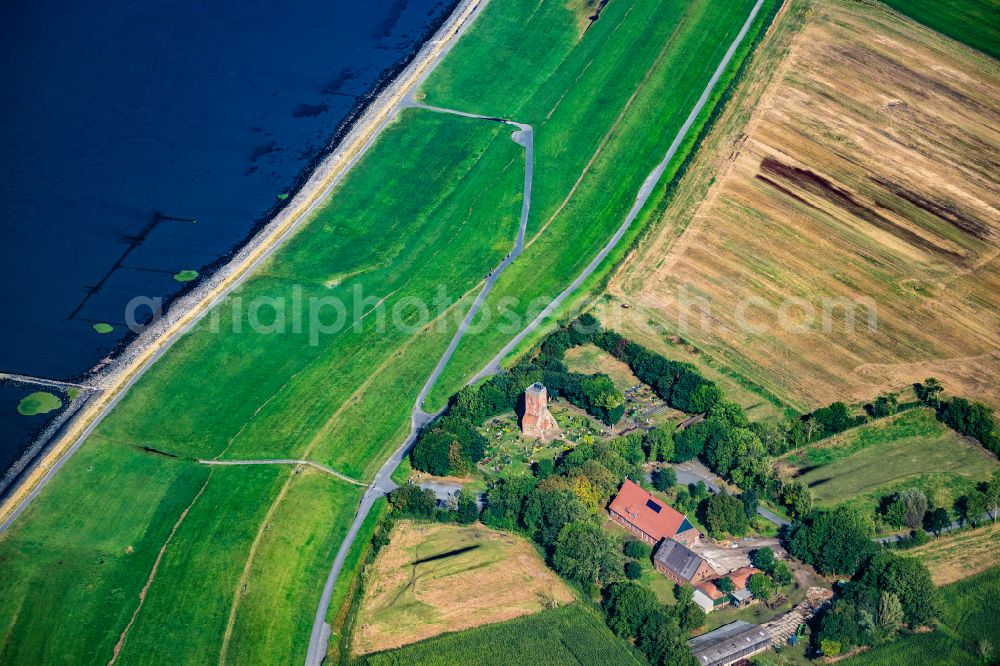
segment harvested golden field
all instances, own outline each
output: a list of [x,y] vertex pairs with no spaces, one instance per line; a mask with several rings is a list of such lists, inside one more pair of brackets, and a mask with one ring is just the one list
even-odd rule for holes
[[640,384],[640,380],[636,377],[627,364],[615,358],[592,343],[571,348],[565,353],[564,361],[569,371],[585,374],[591,374],[602,373],[608,375],[619,390],[625,391]]
[[418,523],[402,520],[391,533],[391,541],[379,554],[373,566],[365,575],[365,593],[354,634],[354,653],[364,654],[398,647],[440,634],[507,620],[573,601],[572,593],[545,565],[529,542],[515,535],[490,529],[478,524],[471,526]]
[[612,307],[602,316],[606,324],[648,345],[695,348],[703,364],[741,377],[762,396],[772,396],[802,411],[834,400],[859,401],[932,375],[942,379],[950,393],[973,397],[1000,407],[1000,199],[1000,64],[878,5],[838,0],[792,0],[778,19],[666,211],[609,284]]
[[982,528],[937,538],[925,545],[899,553],[905,556],[918,558],[927,565],[931,573],[934,584],[939,587],[977,574],[1000,564],[1000,523],[994,523]]

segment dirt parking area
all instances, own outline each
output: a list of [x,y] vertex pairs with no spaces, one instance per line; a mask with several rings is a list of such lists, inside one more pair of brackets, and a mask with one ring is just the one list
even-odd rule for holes
[[774,551],[778,559],[788,559],[786,552],[777,538],[769,537],[748,537],[742,539],[725,542],[718,542],[711,539],[704,539],[692,549],[708,561],[711,566],[721,575],[738,568],[750,565],[750,553],[758,548],[769,547]]

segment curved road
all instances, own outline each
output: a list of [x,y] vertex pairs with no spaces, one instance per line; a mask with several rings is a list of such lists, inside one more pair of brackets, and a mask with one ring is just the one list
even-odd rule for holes
[[[419,430],[436,416],[422,411],[423,402],[450,358],[471,321],[502,271],[521,253],[530,199],[533,152],[532,130],[530,126],[503,119],[424,105],[414,101],[412,95],[413,87],[404,101],[404,105],[473,118],[508,123],[520,128],[511,138],[526,148],[525,189],[520,227],[514,250],[488,278],[484,287],[418,396],[411,420],[411,433],[380,469],[364,496],[355,518],[337,554],[325,585],[315,617],[306,660],[306,666],[319,666],[325,657],[330,628],[325,622],[334,584],[363,521],[377,499],[396,487],[390,477],[416,439]],[[685,122],[679,130],[664,157],[645,179],[627,216],[610,240],[572,283],[562,292],[530,323],[509,342],[468,384],[473,384],[484,378],[500,372],[500,363],[520,343],[543,323],[548,316],[576,291],[618,244],[645,204],[697,118],[760,10],[764,0],[757,0],[744,24],[725,54]]]
[[354,519],[336,555],[321,596],[315,616],[305,664],[313,666],[321,664],[326,655],[330,631],[326,619],[334,585],[349,551],[364,521],[377,499],[387,494],[396,487],[390,477],[416,440],[420,430],[441,413],[429,414],[423,410],[423,403],[450,359],[469,326],[501,273],[520,255],[523,247],[529,213],[533,172],[533,131],[530,125],[502,119],[421,104],[414,100],[410,92],[400,107],[412,107],[470,118],[509,124],[517,128],[511,135],[512,140],[525,148],[525,170],[524,187],[519,226],[513,249],[487,277],[484,285],[434,369],[425,382],[415,402],[411,416],[411,429],[409,435],[380,469],[362,499]]

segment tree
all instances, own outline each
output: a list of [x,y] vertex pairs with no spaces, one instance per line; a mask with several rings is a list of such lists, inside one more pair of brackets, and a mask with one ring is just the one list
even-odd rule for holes
[[621,551],[610,536],[605,533],[600,526],[588,521],[576,521],[565,525],[559,533],[556,541],[553,559],[554,568],[563,575],[581,584],[588,591],[600,583],[614,580],[623,569]]
[[823,575],[838,574],[853,575],[876,549],[871,540],[874,533],[874,527],[871,520],[850,507],[842,506],[831,510],[815,510],[792,527],[788,548],[791,555],[813,566]]
[[904,523],[912,529],[918,529],[923,523],[924,517],[928,508],[928,501],[925,494],[917,488],[910,488],[899,492],[898,499],[905,508]]
[[781,497],[783,504],[787,507],[790,514],[794,517],[800,517],[804,516],[810,512],[812,508],[812,501],[811,492],[806,484],[801,481],[792,481],[783,485]]
[[636,645],[643,653],[653,666],[697,666],[697,662],[685,644],[677,618],[662,608],[655,612],[651,613],[638,629],[636,640]]
[[[539,484],[532,496],[538,500],[540,518],[535,529],[535,538],[547,551],[551,552],[563,528],[570,523],[586,521],[591,512],[575,492],[573,480],[556,477],[552,477]],[[616,572],[621,570],[621,563],[613,567]]]
[[624,566],[624,571],[626,579],[631,580],[636,580],[642,577],[642,569],[639,563],[634,561],[627,561]]
[[638,465],[646,462],[646,453],[643,447],[643,443],[644,439],[642,434],[638,432],[633,432],[626,435],[612,439],[610,443],[612,449],[618,453],[629,463]]
[[787,563],[783,561],[777,561],[771,574],[775,584],[782,587],[791,584],[794,580],[793,572]]
[[534,473],[537,478],[542,479],[547,478],[553,474],[555,470],[555,465],[554,460],[550,458],[546,458],[536,462],[534,466]]
[[950,525],[951,519],[948,511],[942,507],[938,507],[927,514],[926,519],[927,528],[939,536],[941,531]]
[[705,526],[717,538],[727,534],[738,536],[745,534],[748,528],[748,521],[742,503],[738,498],[722,493],[718,493],[705,500],[704,517]]
[[604,610],[607,624],[615,634],[624,637],[636,636],[640,627],[651,615],[659,610],[660,605],[653,592],[644,586],[631,582],[614,584],[609,587],[602,605]]
[[705,621],[705,612],[693,600],[694,589],[689,586],[683,586],[678,589],[677,600],[675,610],[678,620],[679,627],[682,633],[686,634],[695,629],[703,625]]
[[769,574],[773,572],[777,560],[772,549],[768,547],[763,547],[753,551],[751,555],[751,559],[753,566]]
[[827,435],[836,434],[851,427],[856,424],[851,417],[847,405],[842,402],[835,402],[828,406],[815,410],[812,414],[812,419],[820,426],[823,433]]
[[[540,512],[540,506],[534,506],[531,512],[527,512],[527,499],[535,487],[535,480],[524,477],[514,477],[497,483],[488,493],[486,507],[482,513],[481,520],[487,526],[508,531],[516,529],[521,524],[529,530],[533,531],[535,522]],[[523,516],[531,516],[530,519],[522,520]]]
[[890,634],[896,631],[903,622],[904,618],[903,608],[898,596],[889,591],[883,591],[880,596],[876,623],[879,629],[886,635]]
[[724,436],[729,430],[728,426],[718,420],[710,419],[695,424],[673,434],[674,452],[673,462],[684,462],[702,454],[706,447],[714,446],[716,441]]
[[820,643],[820,648],[823,655],[829,657],[838,656],[841,652],[841,644],[837,641],[829,639],[823,639]]
[[727,594],[733,592],[735,589],[735,585],[731,578],[727,576],[717,579],[714,583],[717,589],[722,592]]
[[888,551],[882,551],[873,556],[864,571],[859,581],[862,587],[880,593],[890,593],[897,597],[902,607],[904,621],[911,626],[927,625],[937,618],[940,612],[938,594],[926,565],[916,558],[905,558]]
[[747,517],[748,521],[753,519],[757,514],[759,503],[759,497],[757,492],[752,488],[748,488],[741,493],[739,498],[743,504],[745,513]]
[[895,394],[885,394],[880,396],[872,403],[866,406],[866,411],[874,418],[881,418],[896,414],[898,407],[898,400]]
[[661,492],[671,489],[677,482],[676,471],[671,467],[665,467],[653,473],[652,477],[653,487]]
[[643,446],[649,461],[669,461],[673,459],[675,450],[672,434],[661,428],[651,428],[645,435],[643,439]]
[[915,393],[917,394],[918,400],[924,404],[932,407],[937,408],[940,403],[940,395],[943,391],[943,387],[937,379],[932,377],[927,379],[922,383],[914,384]]
[[1000,474],[996,474],[986,485],[984,489],[984,494],[986,498],[987,507],[992,523],[996,521],[997,515],[1000,510]]
[[607,425],[612,425],[620,419],[624,412],[624,396],[614,385],[612,381],[606,374],[595,374],[581,380],[580,387],[590,412],[591,411]]
[[420,437],[411,454],[411,464],[415,469],[426,472],[436,476],[445,476],[449,474],[451,467],[450,455],[453,438],[446,433],[438,431],[431,431]]
[[473,523],[478,519],[479,513],[479,508],[476,499],[476,493],[472,491],[463,491],[459,493],[457,508],[457,519],[460,524],[469,524]]
[[414,485],[403,485],[393,490],[388,497],[388,501],[392,510],[406,515],[420,517],[429,517],[433,514],[437,504],[434,492]]
[[628,557],[638,560],[647,560],[651,557],[652,551],[652,547],[647,543],[633,539],[625,542],[624,549],[624,554]]
[[747,585],[747,589],[752,593],[754,597],[762,601],[766,601],[770,599],[774,592],[773,584],[770,578],[766,574],[758,573],[750,576]]
[[749,425],[752,431],[756,434],[763,444],[768,453],[772,456],[779,456],[787,452],[792,441],[785,427],[780,424],[767,422],[755,422]]
[[962,519],[971,523],[976,526],[983,517],[988,512],[988,499],[986,494],[978,490],[972,490],[958,501],[959,512]]

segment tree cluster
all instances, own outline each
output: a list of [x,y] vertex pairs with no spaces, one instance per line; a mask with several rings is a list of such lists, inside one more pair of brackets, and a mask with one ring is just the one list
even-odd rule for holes
[[874,555],[866,562],[852,581],[846,584],[842,594],[820,618],[820,629],[814,638],[825,655],[832,656],[858,646],[871,645],[890,640],[903,625],[915,628],[933,623],[940,613],[939,597],[926,565],[916,558],[903,558],[884,550]]
[[696,663],[693,656],[684,643],[684,635],[704,623],[704,613],[692,600],[693,591],[689,588],[680,588],[677,605],[670,607],[660,604],[655,595],[647,588],[632,582],[610,585],[605,592],[602,606],[608,626],[618,635],[627,639],[633,639],[637,648],[644,653],[650,663],[656,666],[692,666]]
[[641,467],[628,460],[618,451],[630,449],[614,440],[608,443],[580,444],[560,458],[552,471],[543,477],[518,477],[496,481],[488,493],[487,505],[480,518],[483,522],[493,528],[522,531],[539,544],[554,569],[566,577],[577,582],[585,589],[594,589],[620,579],[624,568],[621,544],[600,527],[601,519],[599,513],[626,477],[642,479]]
[[449,414],[435,422],[430,429],[422,433],[411,455],[411,463],[415,468],[438,476],[457,475],[461,476],[468,474],[473,470],[476,463],[484,457],[487,446],[487,440],[471,422]]
[[479,509],[474,492],[459,492],[452,506],[438,507],[436,496],[433,491],[412,485],[406,485],[394,489],[388,496],[389,505],[393,512],[400,516],[425,520],[434,520],[438,522],[452,522],[462,524],[470,524],[476,521],[479,515]]
[[874,526],[870,518],[847,506],[842,506],[829,510],[815,510],[793,525],[788,540],[788,550],[792,556],[815,567],[821,574],[828,575],[832,574],[853,575],[875,551],[875,545],[872,541]]
[[790,567],[786,562],[776,559],[773,550],[767,547],[763,547],[754,551],[751,555],[751,561],[754,567],[760,569],[766,574],[776,587],[782,587],[790,584],[794,581],[794,576]]
[[565,341],[568,347],[588,343],[592,343],[622,362],[626,363],[639,380],[651,387],[658,397],[670,406],[686,413],[701,413],[706,411],[722,398],[722,392],[714,383],[702,376],[694,366],[688,363],[673,361],[653,352],[613,331],[604,330],[592,315],[585,314],[567,327]]
[[924,382],[914,384],[915,393],[921,403],[934,408],[938,419],[959,433],[976,439],[983,446],[1000,457],[1000,438],[993,410],[984,404],[957,397],[948,400],[942,399],[943,387],[936,378],[928,378]]

